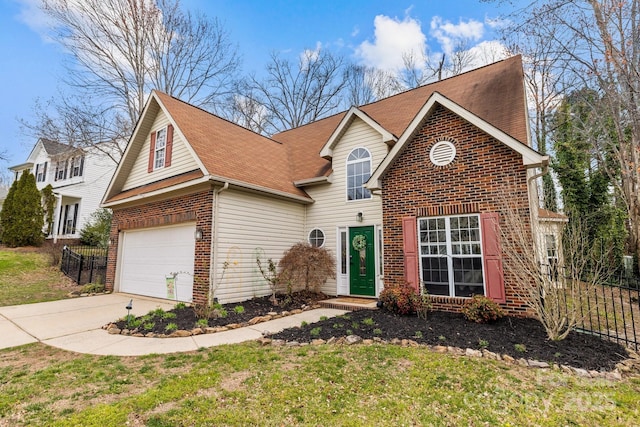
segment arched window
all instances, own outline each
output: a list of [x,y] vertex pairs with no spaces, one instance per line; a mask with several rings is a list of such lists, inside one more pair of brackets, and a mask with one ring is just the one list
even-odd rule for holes
[[347,159],[347,200],[358,200],[371,198],[371,194],[369,190],[364,187],[364,183],[366,183],[370,177],[371,173],[371,154],[366,148],[355,148],[349,155]]

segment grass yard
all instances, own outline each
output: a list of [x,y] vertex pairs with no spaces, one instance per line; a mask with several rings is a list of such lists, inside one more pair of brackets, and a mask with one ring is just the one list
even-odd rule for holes
[[7,306],[63,299],[72,290],[78,288],[74,283],[60,272],[59,268],[50,266],[48,253],[30,248],[20,248],[16,249],[0,248],[0,306]]
[[138,357],[104,357],[74,354],[37,344],[0,351],[0,425],[164,426],[211,425],[471,425],[538,425],[624,426],[637,425],[640,415],[640,377],[616,382],[578,378],[558,371],[523,368],[499,362],[446,355],[419,348],[409,348],[390,345],[350,346],[260,347],[256,342],[208,349],[192,353]]

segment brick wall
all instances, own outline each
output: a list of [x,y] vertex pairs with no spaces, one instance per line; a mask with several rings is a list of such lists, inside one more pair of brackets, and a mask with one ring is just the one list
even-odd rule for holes
[[113,210],[113,218],[110,235],[111,244],[109,248],[106,283],[106,288],[112,291],[114,287],[119,233],[127,230],[171,225],[186,222],[196,222],[196,226],[201,228],[203,232],[203,239],[195,242],[195,251],[193,289],[193,303],[207,303],[209,288],[209,271],[211,250],[213,190],[197,193],[149,203],[142,205]]
[[[385,237],[384,258],[385,284],[404,284],[404,268],[402,218],[408,216],[419,217],[471,213],[500,212],[504,210],[501,198],[503,194],[509,195],[509,202],[511,206],[521,209],[522,220],[530,230],[530,222],[526,172],[521,155],[441,106],[437,106],[415,137],[407,143],[403,152],[382,180],[383,220]],[[442,139],[453,140],[457,152],[454,162],[444,167],[436,167],[429,160],[430,147]],[[501,306],[510,314],[527,316],[532,314],[517,294],[523,295],[514,289],[514,283],[505,272],[506,303]],[[434,308],[455,311],[459,310],[464,299],[448,297],[433,297]],[[505,225],[501,214],[501,226]]]

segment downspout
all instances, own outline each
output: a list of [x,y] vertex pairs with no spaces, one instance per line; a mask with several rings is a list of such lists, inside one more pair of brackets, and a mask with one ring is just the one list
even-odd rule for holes
[[218,259],[218,243],[217,245],[218,229],[219,199],[221,193],[229,188],[229,182],[225,182],[223,186],[217,190],[214,189],[214,197],[212,211],[212,231],[210,251],[210,269],[209,282],[210,284],[208,301],[210,305],[214,300],[214,293],[219,285],[217,282],[216,268]]

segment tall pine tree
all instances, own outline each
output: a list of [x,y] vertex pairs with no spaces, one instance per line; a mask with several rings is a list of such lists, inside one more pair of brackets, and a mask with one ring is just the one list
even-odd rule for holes
[[36,246],[41,244],[44,238],[43,234],[44,218],[44,214],[41,202],[41,194],[36,185],[35,177],[28,171],[24,171],[17,182],[13,183],[10,189],[0,214],[0,223],[2,226],[2,239],[3,243],[10,247],[25,246]]

